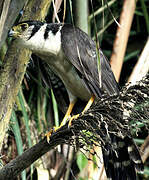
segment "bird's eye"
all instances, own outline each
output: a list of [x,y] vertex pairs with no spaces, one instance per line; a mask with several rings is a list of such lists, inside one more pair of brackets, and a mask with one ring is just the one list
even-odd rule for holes
[[24,23],[20,25],[22,31],[24,31],[28,28],[28,24],[26,23]]

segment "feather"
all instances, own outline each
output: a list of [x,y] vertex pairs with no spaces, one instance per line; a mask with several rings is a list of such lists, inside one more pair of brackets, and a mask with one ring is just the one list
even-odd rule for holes
[[[79,72],[80,73],[85,85],[91,94],[95,94],[96,98],[101,98],[104,91],[105,92],[109,95],[115,94],[119,94],[119,89],[109,63],[108,62],[106,57],[105,57],[100,48],[99,51],[101,68],[101,83],[100,80],[98,70],[97,62],[96,45],[94,41],[84,32],[78,28],[73,27],[72,25],[66,24],[65,24],[61,30],[62,36],[61,34],[61,38],[62,48],[67,58],[75,67]],[[100,82],[102,86],[100,89]]]

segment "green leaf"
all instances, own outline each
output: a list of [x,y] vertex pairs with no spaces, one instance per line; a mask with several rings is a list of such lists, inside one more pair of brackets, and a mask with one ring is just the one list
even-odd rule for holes
[[55,126],[58,127],[59,127],[59,118],[58,107],[54,94],[52,89],[51,88],[51,93],[53,106],[54,114]]
[[[23,152],[23,144],[21,136],[21,134],[19,126],[18,120],[16,116],[14,109],[12,112],[11,119],[11,127],[12,127],[16,142],[17,147],[18,155],[21,155]],[[22,180],[26,180],[26,170],[25,170],[24,171],[23,170],[21,174]]]
[[18,96],[20,103],[21,107],[24,120],[25,124],[26,131],[28,144],[30,148],[32,146],[31,135],[29,123],[29,119],[25,106],[23,99],[23,95],[22,95],[21,91],[19,91]]
[[93,163],[94,161],[93,166],[93,168],[96,169],[97,168],[97,164],[96,157],[94,154],[93,159]]
[[88,178],[84,178],[80,177],[79,178],[78,180],[88,180]]
[[144,174],[148,176],[147,177],[149,176],[149,169],[146,165],[144,169]]
[[79,153],[77,156],[77,164],[81,172],[83,169],[84,169],[88,162],[87,158],[86,157],[83,153]]

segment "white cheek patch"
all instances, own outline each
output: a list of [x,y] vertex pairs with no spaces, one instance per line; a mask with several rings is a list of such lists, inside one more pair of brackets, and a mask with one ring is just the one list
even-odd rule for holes
[[46,28],[47,24],[44,24],[30,39],[28,39],[32,31],[33,27],[30,28],[30,33],[28,33],[28,36],[25,36],[25,39],[23,43],[21,44],[23,45],[32,50],[32,51],[47,52],[53,54],[58,54],[61,48],[61,35],[60,31],[62,27],[60,27],[58,32],[55,34],[52,33],[52,31],[49,31],[48,34],[48,38],[46,39],[44,39],[44,35]]
[[45,24],[42,26],[41,27],[30,39],[26,41],[26,46],[27,44],[29,48],[34,51],[34,50],[38,51],[39,49],[39,51],[43,49],[44,43],[44,38],[43,38],[46,27],[46,24]]

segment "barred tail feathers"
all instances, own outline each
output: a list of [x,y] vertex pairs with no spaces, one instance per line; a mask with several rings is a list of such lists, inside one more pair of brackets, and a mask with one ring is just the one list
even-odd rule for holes
[[114,135],[111,136],[111,141],[112,145],[107,145],[102,149],[103,155],[104,164],[106,172],[108,179],[113,180],[136,180],[136,170],[139,171],[143,171],[143,164],[138,150],[132,138],[126,137],[123,139]]

